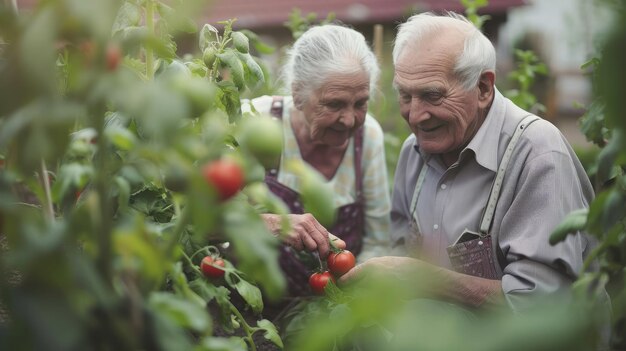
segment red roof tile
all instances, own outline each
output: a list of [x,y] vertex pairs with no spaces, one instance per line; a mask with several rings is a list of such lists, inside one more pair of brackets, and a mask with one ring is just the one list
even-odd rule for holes
[[[211,5],[207,7],[203,21],[214,24],[219,21],[232,18],[237,18],[236,27],[243,27],[253,29],[261,27],[269,27],[282,26],[292,9],[296,8],[300,9],[302,14],[316,13],[320,19],[325,17],[330,12],[334,12],[338,19],[350,24],[365,23],[388,22],[400,20],[408,14],[426,10],[440,11],[444,10],[457,11],[464,10],[459,0],[424,0],[420,1],[402,0],[362,0],[358,1],[350,0],[214,0]],[[511,7],[524,5],[527,0],[490,0],[488,7],[482,9],[481,13],[504,13]]]

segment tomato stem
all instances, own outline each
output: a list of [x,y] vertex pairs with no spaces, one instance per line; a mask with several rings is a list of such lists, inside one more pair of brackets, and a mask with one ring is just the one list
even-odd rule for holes
[[323,261],[321,259],[318,253],[314,253],[314,255],[317,259],[319,263],[320,271],[323,272],[325,270],[325,266]]
[[248,342],[252,351],[256,351],[256,346],[255,344],[252,336],[254,331],[252,329],[245,319],[241,314],[237,308],[229,301],[228,301],[230,308],[231,312],[238,318],[246,333]]
[[44,209],[45,216],[49,223],[52,223],[54,220],[54,212],[50,188],[50,182],[48,176],[48,171],[44,159],[41,159],[41,175],[40,180],[42,181],[45,193],[45,211]]
[[336,239],[333,239],[329,240],[329,242],[331,249],[332,252],[337,253],[343,251],[336,246],[335,247],[334,241],[339,240],[335,238]]
[[189,265],[198,275],[203,276],[203,274],[199,268],[194,264],[189,256],[183,251],[183,253],[182,251],[183,256]]

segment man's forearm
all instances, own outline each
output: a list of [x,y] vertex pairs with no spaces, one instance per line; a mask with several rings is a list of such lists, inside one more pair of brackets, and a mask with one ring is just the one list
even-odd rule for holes
[[477,307],[495,305],[502,305],[505,301],[500,280],[492,280],[463,274],[445,269],[440,269],[439,274],[442,279],[442,284],[440,293],[444,298],[473,307]]

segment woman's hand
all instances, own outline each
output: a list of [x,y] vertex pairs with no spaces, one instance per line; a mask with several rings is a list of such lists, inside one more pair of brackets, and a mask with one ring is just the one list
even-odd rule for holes
[[[299,251],[304,250],[311,251],[317,251],[321,259],[325,259],[330,251],[330,241],[332,240],[333,245],[340,249],[345,249],[346,245],[344,241],[329,233],[311,214],[290,214],[286,216],[289,221],[291,229],[282,239],[288,245]],[[273,214],[262,214],[261,216],[269,229],[275,235],[281,234],[281,216]]]

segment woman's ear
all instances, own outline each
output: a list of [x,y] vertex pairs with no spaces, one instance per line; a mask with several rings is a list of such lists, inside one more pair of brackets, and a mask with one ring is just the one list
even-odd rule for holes
[[304,102],[301,86],[296,84],[292,84],[291,91],[292,89],[292,94],[294,106],[296,109],[301,110],[304,105],[305,100]]
[[495,82],[495,72],[491,71],[486,71],[480,74],[478,85],[479,91],[479,105],[482,109],[488,107],[492,100],[494,95],[495,90],[494,86]]

